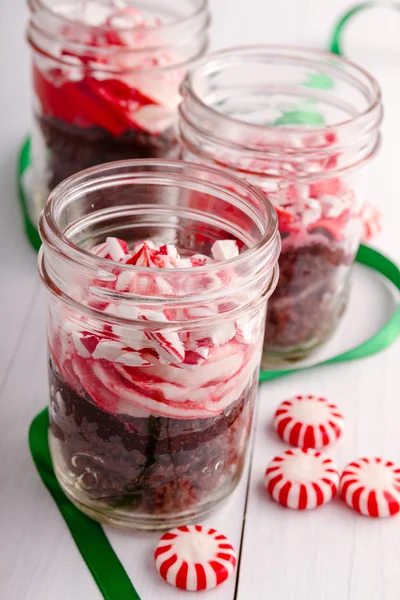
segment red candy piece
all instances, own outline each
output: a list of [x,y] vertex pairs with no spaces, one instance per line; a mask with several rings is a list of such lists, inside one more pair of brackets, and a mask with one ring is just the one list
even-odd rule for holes
[[276,204],[275,207],[277,213],[279,226],[279,230],[281,234],[288,234],[295,230],[300,227],[295,225],[296,220],[294,214]]
[[326,398],[309,395],[300,395],[292,398],[281,403],[275,414],[274,421],[274,426],[278,434],[286,443],[303,448],[321,448],[335,442],[340,436],[342,432],[344,423],[344,419],[337,406],[328,402]]
[[186,590],[196,591],[215,588],[226,580],[235,570],[237,559],[234,549],[227,538],[216,530],[203,527],[199,525],[177,527],[162,536],[155,551],[156,568],[163,579],[173,586]]
[[265,487],[274,500],[285,507],[299,510],[312,509],[329,502],[336,494],[339,483],[339,473],[335,464],[331,459],[312,449],[306,449],[294,448],[283,453],[272,460],[266,471],[265,478]]
[[317,199],[326,194],[326,195],[339,196],[341,192],[342,188],[342,184],[340,178],[336,178],[322,179],[322,178],[317,181],[310,183],[309,188],[310,197]]
[[135,247],[134,253],[126,262],[126,264],[131,264],[136,266],[151,267],[155,266],[154,263],[154,258],[155,252],[148,243],[144,242]]
[[310,233],[322,230],[327,234],[334,240],[340,241],[340,240],[344,239],[345,235],[344,229],[342,223],[338,220],[330,219],[326,218],[322,218],[308,226],[308,230]]
[[386,517],[393,516],[400,512],[400,469],[392,462],[376,458],[362,458],[347,465],[341,476],[340,485],[340,494],[349,507],[361,514],[371,517]]

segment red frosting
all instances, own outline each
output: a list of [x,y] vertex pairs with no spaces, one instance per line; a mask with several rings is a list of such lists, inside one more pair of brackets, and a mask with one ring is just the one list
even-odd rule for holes
[[[61,49],[61,60],[66,60],[63,64],[55,59],[51,64],[38,60],[33,63],[33,79],[34,89],[39,99],[43,116],[54,117],[71,124],[86,128],[99,127],[106,130],[114,136],[118,136],[129,130],[147,130],[144,124],[150,117],[134,119],[137,111],[145,106],[151,105],[160,107],[159,102],[112,74],[106,79],[106,67],[132,73],[132,65],[123,63],[129,60],[129,51],[124,58],[123,53],[118,64],[118,52],[121,47],[140,49],[140,32],[135,34],[138,41],[139,47],[128,46],[118,30],[110,30],[93,27],[83,38],[81,30],[70,27],[63,27],[60,37],[68,43],[84,43],[92,49],[92,55],[78,54],[65,49]],[[138,73],[142,68],[161,67],[164,60],[168,64],[168,57],[144,57],[142,62],[135,66]],[[96,54],[94,65],[95,48],[103,50],[108,48],[115,49],[112,65]],[[159,132],[156,125],[150,129],[153,134]],[[105,25],[111,26],[112,21],[111,17]],[[146,29],[147,25],[143,22],[139,27]],[[158,114],[153,118],[162,119],[163,115]],[[170,93],[175,93],[173,84]]]
[[[34,89],[40,100],[43,115],[60,119],[68,123],[84,127],[98,126],[108,131],[114,136],[118,136],[130,129],[143,129],[134,121],[134,113],[130,113],[127,109],[128,102],[134,103],[138,108],[147,105],[156,103],[136,90],[131,88],[120,80],[115,79],[97,80],[87,72],[81,81],[71,81],[65,80],[60,69],[55,68],[43,73],[35,64],[33,73]],[[61,85],[56,85],[56,81],[62,81]]]

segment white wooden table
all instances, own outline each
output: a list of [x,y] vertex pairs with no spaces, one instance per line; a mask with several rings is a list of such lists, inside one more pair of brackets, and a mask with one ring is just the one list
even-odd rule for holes
[[[311,393],[326,395],[341,406],[347,421],[345,436],[331,451],[340,467],[362,455],[381,455],[400,463],[399,343],[379,355],[353,363],[315,369],[261,386],[252,465],[226,507],[208,521],[228,535],[241,555],[236,579],[206,594],[208,600],[398,600],[400,596],[400,518],[373,521],[353,514],[338,500],[316,511],[299,513],[282,509],[267,498],[261,484],[267,462],[284,447],[271,432],[270,418],[278,402],[292,394]],[[15,170],[17,150],[30,124],[29,51],[22,38],[27,15],[21,1],[1,0],[0,41],[0,170],[1,192],[0,242],[0,592],[1,600],[100,600],[99,593],[55,505],[36,474],[27,446],[27,430],[32,417],[46,404],[45,297],[37,275],[35,255],[24,238],[17,200]],[[373,70],[383,85],[386,108],[383,149],[373,168],[373,177],[369,190],[370,200],[381,207],[386,217],[385,232],[379,239],[379,247],[393,257],[399,259],[400,173],[399,147],[400,133],[400,14],[375,11],[358,18],[345,35],[346,53]],[[263,0],[213,0],[213,47],[263,42],[326,46],[331,25],[347,5],[344,0],[280,0],[274,3]],[[358,266],[350,305],[340,329],[323,354],[330,355],[367,337],[388,317],[394,301],[381,279]],[[107,529],[111,541],[143,600],[189,599],[194,595],[174,590],[156,576],[151,559],[157,535],[127,535]]]

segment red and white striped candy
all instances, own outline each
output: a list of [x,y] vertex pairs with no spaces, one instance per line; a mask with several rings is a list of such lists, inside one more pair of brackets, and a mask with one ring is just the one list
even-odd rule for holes
[[214,529],[207,528],[199,525],[177,527],[162,536],[158,544],[155,553],[156,568],[163,579],[173,586],[186,590],[197,591],[215,588],[226,580],[235,570],[237,559],[234,549],[225,536]]
[[383,216],[377,207],[366,203],[361,213],[361,217],[363,226],[363,235],[362,237],[363,241],[369,241],[382,231],[383,225]]
[[95,246],[91,249],[91,253],[97,256],[110,259],[111,258],[109,254],[107,241],[100,244]]
[[106,240],[111,258],[113,260],[117,262],[121,261],[128,252],[128,247],[126,242],[117,238],[113,237],[107,237]]
[[[180,260],[180,257],[177,249],[174,245],[170,244],[165,244],[160,246],[158,252],[157,257],[159,262],[158,266],[166,268],[177,267]],[[164,258],[164,261],[160,260],[160,259]]]
[[97,256],[118,262],[120,262],[129,252],[127,244],[125,241],[118,238],[112,237],[107,237],[105,242],[94,247],[91,252]]
[[329,502],[336,494],[339,483],[339,473],[335,464],[331,459],[312,449],[295,448],[289,450],[273,459],[266,470],[265,479],[265,487],[275,501],[288,508],[303,510],[304,509],[312,509]]
[[155,267],[154,258],[155,250],[150,246],[148,242],[144,242],[134,247],[134,252],[125,263],[128,264],[145,267]]
[[366,516],[375,517],[390,517],[400,512],[400,469],[392,462],[375,457],[373,458],[362,458],[347,465],[341,476],[340,485],[341,496],[350,508]]
[[286,443],[303,448],[321,448],[335,442],[340,436],[343,430],[344,419],[337,406],[328,402],[327,398],[310,395],[300,395],[292,398],[281,403],[275,414],[274,421],[274,426],[278,434]]
[[[180,363],[184,361],[185,357],[185,349],[184,345],[180,339],[178,333],[173,331],[145,331],[144,334],[147,339],[152,341],[155,348],[158,354],[160,362],[168,364],[173,363]],[[148,310],[139,315],[139,319],[147,321],[149,320],[156,321],[165,322],[168,320],[163,313]]]

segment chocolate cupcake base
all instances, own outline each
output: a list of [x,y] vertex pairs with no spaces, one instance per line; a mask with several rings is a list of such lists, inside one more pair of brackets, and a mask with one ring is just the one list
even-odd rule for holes
[[241,397],[222,414],[212,418],[183,420],[156,416],[141,418],[121,414],[115,415],[99,408],[88,398],[75,392],[60,377],[54,367],[50,363],[50,386],[51,392],[50,415],[51,428],[50,443],[56,474],[66,494],[82,510],[99,521],[139,529],[161,529],[200,518],[228,496],[239,481],[243,468],[246,444],[250,432],[257,385],[256,377]]
[[282,252],[279,261],[280,275],[277,287],[268,304],[264,350],[264,364],[275,359],[297,360],[305,357],[330,336],[344,311],[348,294],[348,278],[353,256],[349,256],[340,246],[330,243],[311,242],[310,244],[299,247],[288,248]]
[[85,169],[105,163],[120,160],[140,158],[165,158],[173,155],[176,146],[176,141],[171,131],[158,135],[153,135],[144,131],[130,130],[116,137],[106,130],[99,127],[91,127],[87,128],[69,124],[59,119],[52,117],[39,116],[36,120],[44,141],[48,154],[47,170],[48,174],[48,186],[50,190],[71,175]]

